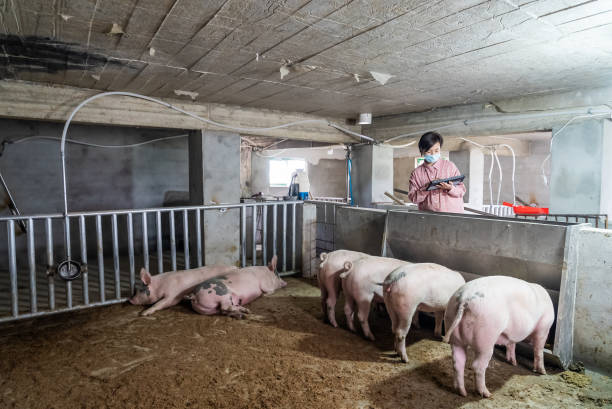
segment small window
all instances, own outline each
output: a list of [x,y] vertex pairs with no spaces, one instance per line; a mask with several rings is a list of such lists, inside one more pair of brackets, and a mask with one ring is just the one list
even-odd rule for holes
[[269,163],[270,165],[269,181],[271,187],[289,187],[292,174],[298,169],[305,170],[306,166],[305,160],[301,159],[271,159]]

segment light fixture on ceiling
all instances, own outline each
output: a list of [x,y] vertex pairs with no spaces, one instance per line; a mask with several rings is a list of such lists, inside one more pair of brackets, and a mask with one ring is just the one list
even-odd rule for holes
[[370,125],[372,122],[372,114],[370,113],[360,113],[358,123],[360,125]]

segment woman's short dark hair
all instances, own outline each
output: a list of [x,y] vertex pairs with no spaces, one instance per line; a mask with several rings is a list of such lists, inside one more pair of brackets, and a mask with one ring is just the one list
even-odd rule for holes
[[420,139],[418,144],[419,150],[422,154],[426,152],[434,145],[439,142],[441,148],[443,144],[443,137],[439,133],[435,132],[428,132],[423,134]]

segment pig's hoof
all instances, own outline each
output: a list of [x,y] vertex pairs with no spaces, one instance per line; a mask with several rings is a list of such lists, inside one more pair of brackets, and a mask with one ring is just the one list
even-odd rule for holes
[[458,392],[461,396],[466,397],[467,397],[467,393],[465,389],[466,388],[461,388],[463,389],[459,389]]
[[372,341],[374,342],[375,341],[375,337],[374,336],[370,334],[371,335],[366,335],[366,339],[367,338]]
[[491,395],[491,393],[486,389],[483,391],[479,392],[481,396],[485,398],[489,398]]

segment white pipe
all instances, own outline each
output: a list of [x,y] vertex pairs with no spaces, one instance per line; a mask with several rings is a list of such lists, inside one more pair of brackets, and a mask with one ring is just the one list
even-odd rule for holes
[[499,170],[499,181],[497,197],[496,201],[496,205],[499,205],[500,196],[503,178],[503,174],[501,165],[496,151],[494,149],[493,153]]
[[516,160],[515,153],[513,149],[510,145],[504,144],[502,144],[498,146],[506,147],[511,151],[513,160],[512,165],[512,181],[513,197],[512,201],[513,205],[516,205],[516,199],[515,180],[515,176]]
[[418,141],[413,141],[408,143],[399,145],[394,145],[386,143],[383,143],[382,146],[387,146],[393,148],[393,149],[404,148],[408,147],[416,143]]
[[[183,134],[179,135],[171,136],[167,137],[163,137],[145,141],[138,143],[122,145],[104,145],[96,144],[80,141],[70,139],[66,139],[66,142],[74,144],[86,146],[90,147],[110,149],[117,148],[133,148],[162,141],[176,139],[186,137],[189,135],[187,134]],[[18,144],[33,139],[51,140],[56,141],[61,141],[61,138],[57,137],[39,135],[30,136],[19,139],[12,142],[14,144]]]
[[492,176],[494,163],[494,159],[493,150],[490,151],[491,157],[491,164],[489,172],[489,183],[490,201],[490,205],[493,206],[493,202],[492,183]]

